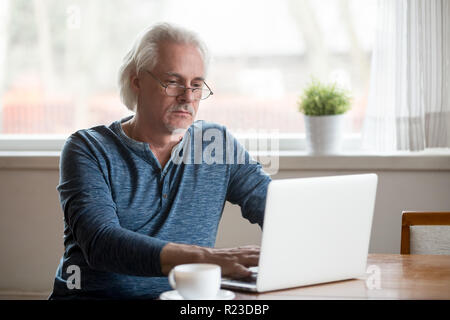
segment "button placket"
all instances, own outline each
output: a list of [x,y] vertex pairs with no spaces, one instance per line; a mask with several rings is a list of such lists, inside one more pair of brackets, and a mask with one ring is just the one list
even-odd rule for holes
[[162,196],[163,200],[166,200],[168,198],[167,185],[164,178],[166,174],[166,173],[164,170],[161,174],[161,178],[160,182],[161,180],[162,190]]

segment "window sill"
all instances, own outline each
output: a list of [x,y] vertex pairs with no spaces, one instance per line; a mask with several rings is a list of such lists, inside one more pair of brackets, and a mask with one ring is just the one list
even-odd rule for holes
[[[400,153],[385,155],[379,155],[350,152],[337,155],[323,156],[311,156],[305,152],[297,151],[281,151],[277,153],[256,154],[249,152],[256,157],[264,163],[268,161],[277,161],[276,155],[278,154],[278,166],[280,171],[293,170],[375,170],[402,171],[406,170],[429,171],[450,171],[450,151],[446,150],[439,150],[437,151],[431,151],[412,153]],[[9,169],[14,170],[22,169],[33,170],[59,170],[59,158],[60,152],[54,151],[0,151],[0,170],[5,170]]]
[[381,170],[394,171],[413,170],[450,171],[450,151],[440,152],[427,152],[421,153],[401,153],[381,155],[369,154],[353,152],[343,153],[338,155],[316,156],[309,155],[305,152],[280,152],[279,167],[283,170]]

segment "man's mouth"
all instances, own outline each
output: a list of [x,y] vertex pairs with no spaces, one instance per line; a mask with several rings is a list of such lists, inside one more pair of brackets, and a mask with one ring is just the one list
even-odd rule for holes
[[175,111],[172,111],[172,113],[173,113],[181,115],[191,115],[191,113],[187,111],[179,110]]

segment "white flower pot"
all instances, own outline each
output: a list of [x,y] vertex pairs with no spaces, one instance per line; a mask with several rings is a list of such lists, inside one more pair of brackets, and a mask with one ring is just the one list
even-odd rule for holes
[[316,155],[327,155],[338,154],[341,148],[343,125],[344,127],[345,113],[340,115],[318,116],[304,116],[306,135],[306,148],[309,154]]

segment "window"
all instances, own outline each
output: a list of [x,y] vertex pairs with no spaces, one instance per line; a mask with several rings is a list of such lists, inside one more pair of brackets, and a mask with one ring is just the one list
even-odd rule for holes
[[297,0],[235,0],[221,1],[199,0],[187,1],[111,0],[3,0],[0,5],[0,134],[69,134],[79,129],[101,124],[108,124],[130,113],[120,102],[117,86],[117,73],[123,57],[131,46],[136,35],[147,26],[160,21],[174,22],[198,32],[208,45],[213,57],[207,81],[214,91],[214,96],[202,102],[197,118],[220,123],[237,133],[276,130],[281,133],[303,133],[302,115],[297,111],[297,101],[302,89],[313,76],[323,80],[335,80],[353,91],[353,106],[349,114],[347,133],[360,133],[365,110],[369,83],[371,50],[375,28],[376,0],[323,0],[319,1]]

